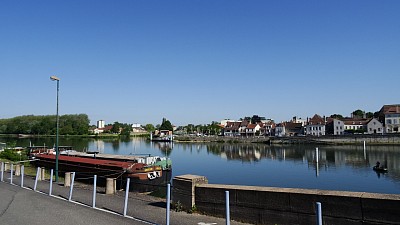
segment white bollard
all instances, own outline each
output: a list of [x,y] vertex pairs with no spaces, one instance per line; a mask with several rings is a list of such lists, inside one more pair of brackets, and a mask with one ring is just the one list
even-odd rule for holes
[[1,162],[0,167],[1,172],[0,175],[0,181],[3,182],[4,178],[4,162]]
[[73,200],[72,199],[73,189],[75,176],[75,172],[72,172],[71,175],[72,179],[71,177],[71,182],[69,196],[69,201]]
[[24,165],[21,165],[20,169],[21,181],[20,183],[22,184],[19,186],[23,187],[24,183]]
[[37,187],[37,182],[39,178],[40,174],[40,167],[37,167],[37,171],[34,185],[34,191],[36,191]]
[[95,208],[96,203],[96,199],[97,183],[97,175],[94,175],[94,179],[93,190],[92,207]]
[[52,190],[53,186],[52,182],[53,184],[53,175],[54,171],[52,168],[50,171],[50,182],[49,186],[50,184],[49,189],[49,196],[53,195],[52,194]]
[[170,194],[171,190],[169,182],[167,185],[167,198],[166,213],[166,225],[169,225],[170,223]]
[[226,225],[230,225],[230,208],[229,195],[229,191],[225,191],[226,197]]
[[127,214],[128,201],[129,189],[130,182],[130,178],[127,178],[126,188],[125,199],[124,210],[123,214],[125,218]]
[[322,220],[322,207],[320,202],[317,202],[316,205],[316,224],[319,225],[323,225]]
[[10,183],[13,184],[13,174],[14,170],[13,165],[12,163],[10,169],[11,169],[10,178]]

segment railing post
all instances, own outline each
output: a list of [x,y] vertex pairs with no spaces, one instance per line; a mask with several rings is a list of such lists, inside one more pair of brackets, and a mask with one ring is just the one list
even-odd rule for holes
[[167,201],[166,205],[167,203],[166,208],[166,225],[169,225],[170,223],[170,192],[171,190],[169,182],[167,185]]
[[10,176],[10,183],[13,184],[13,175],[14,169],[13,168],[13,164],[11,164],[10,173],[11,171]]
[[96,203],[96,199],[97,183],[97,175],[94,175],[94,179],[93,190],[92,207],[95,208]]
[[130,182],[130,178],[127,178],[125,198],[124,210],[123,214],[125,218],[127,214],[128,201],[129,189]]
[[20,184],[21,182],[21,187],[23,187],[24,183],[24,165],[21,165],[20,169],[21,171],[21,181]]
[[40,171],[40,167],[37,167],[37,171],[35,179],[34,187],[34,191],[36,191],[37,186],[37,182],[40,174],[39,175]]
[[75,176],[75,172],[72,172],[71,175],[72,175],[70,189],[69,195],[69,199],[67,200],[71,201],[72,199],[73,189]]
[[49,186],[50,184],[49,189],[49,194],[51,197],[52,193],[53,181],[53,171],[55,170],[51,169],[50,172],[50,182]]
[[229,204],[230,206],[229,199],[229,191],[225,191],[226,197],[226,225],[230,225],[230,208]]
[[1,168],[0,181],[3,182],[4,178],[4,162],[1,162],[0,168],[1,166],[0,170]]
[[323,225],[322,220],[322,207],[320,202],[317,202],[316,205],[316,224],[319,225]]

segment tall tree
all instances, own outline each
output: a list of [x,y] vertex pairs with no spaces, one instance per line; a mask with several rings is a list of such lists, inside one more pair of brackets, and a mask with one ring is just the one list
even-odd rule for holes
[[144,127],[145,130],[149,132],[152,132],[156,129],[155,128],[153,124],[146,124]]
[[159,129],[162,130],[166,130],[173,131],[173,127],[170,121],[165,118],[163,118],[162,122]]
[[363,118],[364,116],[364,114],[365,112],[359,109],[358,109],[354,111],[353,110],[352,114],[354,118]]
[[334,114],[329,117],[333,118],[338,119],[343,119],[344,117],[342,115],[338,114]]

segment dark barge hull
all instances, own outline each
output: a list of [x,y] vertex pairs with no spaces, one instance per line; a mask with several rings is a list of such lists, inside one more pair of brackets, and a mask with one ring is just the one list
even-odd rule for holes
[[[145,177],[147,175],[142,171],[135,173],[135,171],[129,172],[132,168],[144,166],[140,163],[125,162],[113,160],[97,159],[78,157],[59,155],[58,165],[59,169],[59,175],[63,177],[65,172],[76,172],[75,177],[78,182],[93,183],[93,176],[97,174],[97,184],[100,186],[105,186],[106,178],[112,178],[116,179],[117,189],[125,189],[127,177],[130,177],[130,190],[143,192],[152,191],[164,186],[170,181],[172,172],[170,171],[157,171],[157,176],[153,179],[143,179],[143,173]],[[44,167],[50,169],[55,169],[55,155],[40,155],[40,154],[35,157],[39,160],[34,161],[35,167]],[[152,173],[150,170],[148,173]]]

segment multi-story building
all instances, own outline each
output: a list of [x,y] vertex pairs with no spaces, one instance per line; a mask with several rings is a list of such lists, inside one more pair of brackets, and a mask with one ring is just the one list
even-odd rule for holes
[[379,112],[379,121],[384,124],[384,132],[387,133],[399,133],[400,131],[400,104],[395,104],[397,105],[384,105]]
[[307,122],[305,128],[305,134],[307,135],[320,136],[325,135],[326,128],[325,127],[326,123],[325,119],[320,116],[316,114],[310,119],[307,119]]

